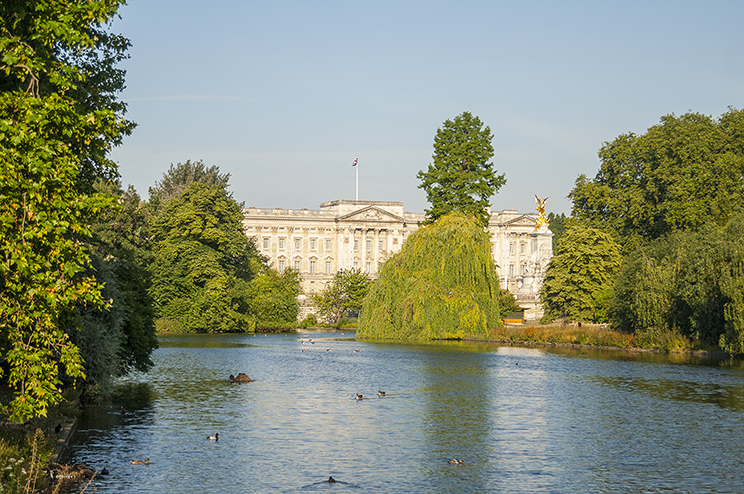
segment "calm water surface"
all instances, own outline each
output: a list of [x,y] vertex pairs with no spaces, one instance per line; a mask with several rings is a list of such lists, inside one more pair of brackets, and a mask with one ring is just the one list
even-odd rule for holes
[[[185,335],[160,337],[161,348],[152,355],[157,366],[149,373],[122,380],[112,404],[85,409],[65,460],[110,470],[109,476],[96,479],[89,489],[101,493],[192,493],[303,492],[308,491],[405,493],[556,492],[744,492],[744,371],[740,362],[562,349],[530,349],[471,343],[403,345],[358,342],[337,332],[275,335]],[[244,372],[257,381],[246,384],[230,384],[228,375]],[[131,465],[129,459],[151,458],[150,466]],[[449,458],[462,458],[464,465],[447,464]],[[385,398],[377,398],[378,388],[388,392]],[[218,443],[206,438],[219,431]],[[356,392],[366,395],[363,401],[353,399]],[[330,475],[339,483],[324,483]]]

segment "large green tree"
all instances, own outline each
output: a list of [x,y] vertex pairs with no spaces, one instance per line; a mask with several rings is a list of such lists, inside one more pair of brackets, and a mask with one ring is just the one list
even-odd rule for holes
[[370,281],[367,275],[358,269],[339,270],[321,292],[313,295],[312,299],[319,315],[324,318],[331,321],[333,325],[338,325],[343,315],[355,315],[361,311],[364,299],[369,291]]
[[581,322],[586,321],[602,322],[606,317],[605,305],[609,300],[622,258],[619,244],[608,234],[597,229],[574,225],[568,228],[558,245],[554,256],[549,263],[541,292],[541,296],[547,319],[562,317]]
[[[151,352],[159,346],[155,334],[153,303],[149,293],[151,278],[147,267],[152,260],[152,255],[146,206],[131,185],[124,192],[118,182],[97,183],[95,188],[116,195],[118,206],[104,211],[92,226],[93,234],[91,248],[96,266],[96,277],[101,281],[107,272],[106,288],[116,289],[113,295],[104,294],[104,298],[112,301],[112,311],[119,311],[122,315],[120,325],[106,323],[106,314],[96,314],[100,311],[83,311],[83,325],[90,336],[98,330],[110,343],[117,342],[116,350],[111,357],[113,361],[106,364],[115,372],[97,374],[103,377],[92,383],[105,390],[110,383],[110,377],[124,374],[133,369],[144,372],[152,368]],[[97,350],[103,346],[90,345],[88,353],[81,347],[86,362],[91,362]],[[102,323],[86,325],[86,321]]]
[[742,210],[744,202],[744,111],[731,109],[717,119],[692,112],[679,117],[670,114],[661,118],[661,123],[652,127],[643,135],[625,134],[604,145],[599,152],[601,168],[593,180],[581,174],[569,196],[573,201],[573,216],[587,221],[594,227],[614,231],[629,253],[635,246],[677,231],[697,230],[710,221],[723,226],[735,212]]
[[489,219],[487,210],[490,206],[490,199],[506,182],[504,174],[497,175],[491,160],[494,154],[490,127],[484,126],[479,118],[467,111],[451,120],[446,120],[441,128],[437,130],[434,143],[433,163],[429,165],[427,171],[419,171],[417,176],[421,181],[419,188],[424,189],[431,207],[426,211],[428,224],[455,210],[475,217],[483,226],[487,226]]
[[566,231],[567,225],[569,218],[568,219],[563,212],[560,215],[550,212],[547,217],[550,230],[553,234],[552,241],[552,245],[557,246],[560,240]]
[[286,269],[281,273],[265,264],[262,260],[257,258],[254,262],[255,270],[258,274],[245,286],[245,297],[248,311],[255,320],[255,326],[257,330],[278,330],[296,327],[299,310],[299,304],[297,298],[301,291],[300,276],[295,269]]
[[116,166],[107,155],[134,126],[123,118],[126,106],[116,98],[123,85],[123,72],[114,65],[126,56],[127,40],[107,32],[121,2],[115,0],[0,2],[0,206],[0,342],[1,372],[15,392],[8,411],[12,419],[18,420],[46,414],[48,407],[60,401],[61,371],[73,379],[85,377],[79,350],[61,328],[76,304],[105,307],[100,285],[87,269],[91,265],[85,243],[90,234],[90,221],[96,214],[114,204],[114,197],[93,191],[95,180],[116,176]]
[[209,186],[219,187],[227,190],[229,182],[230,174],[224,174],[220,172],[219,167],[215,165],[208,167],[201,160],[193,162],[189,160],[185,162],[170,166],[167,172],[163,174],[163,179],[157,182],[149,189],[150,205],[157,209],[164,206],[171,200],[177,198],[194,183],[200,183]]
[[466,335],[488,336],[488,330],[501,326],[500,290],[496,266],[492,257],[490,236],[474,218],[459,212],[453,212],[422,228],[410,236],[401,250],[385,262],[376,281],[365,299],[357,333],[357,337],[411,340],[461,338]]
[[252,261],[257,256],[255,245],[244,234],[242,224],[242,211],[240,205],[229,196],[225,188],[194,182],[178,198],[170,200],[161,213],[154,219],[152,227],[154,260],[150,267],[153,278],[151,293],[154,301],[157,317],[177,322],[180,330],[191,332],[245,331],[255,329],[255,324],[245,308],[245,284],[256,275]]

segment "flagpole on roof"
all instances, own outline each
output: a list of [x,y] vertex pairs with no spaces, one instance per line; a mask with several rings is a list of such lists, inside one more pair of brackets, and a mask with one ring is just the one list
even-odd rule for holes
[[358,162],[358,154],[357,156],[353,164],[353,165],[356,169],[356,197],[355,201],[358,201],[358,169],[359,171]]

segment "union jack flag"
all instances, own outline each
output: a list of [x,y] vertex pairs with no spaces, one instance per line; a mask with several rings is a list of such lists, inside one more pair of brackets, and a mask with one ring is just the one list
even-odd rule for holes
[[352,165],[353,167],[357,166],[358,162],[358,154]]

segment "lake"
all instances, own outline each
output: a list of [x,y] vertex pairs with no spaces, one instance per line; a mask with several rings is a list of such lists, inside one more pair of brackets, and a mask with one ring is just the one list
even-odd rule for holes
[[[84,409],[64,461],[109,469],[110,475],[95,479],[87,492],[167,493],[325,492],[456,493],[508,492],[561,493],[744,492],[744,371],[741,361],[667,355],[559,348],[524,348],[481,343],[388,344],[355,341],[352,333],[310,332],[266,335],[161,335],[153,371],[120,380],[112,403]],[[255,383],[231,384],[229,374],[247,373]],[[151,465],[131,465],[129,459],[151,459]],[[449,459],[463,459],[462,464],[449,464]],[[219,442],[206,439],[219,432]]]

